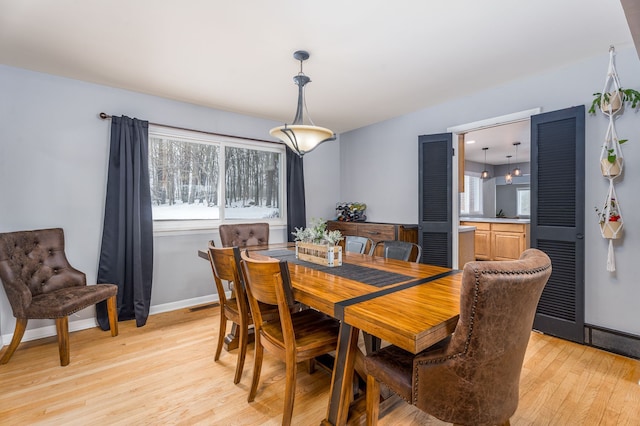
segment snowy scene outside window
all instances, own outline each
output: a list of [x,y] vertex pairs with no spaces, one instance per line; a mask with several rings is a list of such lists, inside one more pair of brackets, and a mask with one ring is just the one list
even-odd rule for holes
[[244,143],[224,141],[213,141],[206,137],[198,138],[156,134],[149,132],[149,164],[153,219],[157,221],[245,219],[266,219],[282,217],[284,149],[275,144]]

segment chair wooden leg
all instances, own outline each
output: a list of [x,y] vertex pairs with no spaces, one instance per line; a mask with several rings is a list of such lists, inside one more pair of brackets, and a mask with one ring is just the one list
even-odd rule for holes
[[107,309],[109,321],[110,326],[111,336],[114,337],[118,335],[118,318],[117,309],[116,296],[113,296],[107,299]]
[[284,426],[290,426],[292,418],[295,395],[297,366],[295,362],[295,355],[286,360],[286,373],[285,396],[282,424]]
[[234,384],[238,384],[240,382],[243,371],[245,360],[248,342],[248,328],[247,324],[240,324],[240,333],[239,352],[237,362],[235,375],[234,380]]
[[380,386],[378,381],[371,375],[367,375],[366,405],[366,426],[373,426],[377,425],[379,414],[380,392]]
[[313,374],[316,370],[316,361],[314,358],[310,358],[305,362],[308,374]]
[[58,341],[60,362],[61,366],[65,366],[69,364],[70,360],[69,336],[68,327],[68,318],[67,316],[58,318],[55,319]]
[[12,339],[8,347],[0,360],[0,364],[7,364],[11,358],[13,354],[19,345],[24,334],[28,320],[23,318],[17,318],[15,328]]
[[365,353],[368,355],[374,352],[379,350],[381,345],[381,339],[366,332],[363,332],[363,337],[365,345]]
[[255,336],[255,352],[254,356],[255,358],[253,375],[251,387],[250,392],[248,398],[248,402],[252,402],[255,398],[259,381],[261,371],[263,356],[263,348],[260,342],[259,332],[256,331]]
[[222,304],[220,307],[220,319],[218,339],[217,346],[214,358],[214,361],[218,361],[220,356],[223,345],[226,332],[227,319],[224,313],[224,307]]

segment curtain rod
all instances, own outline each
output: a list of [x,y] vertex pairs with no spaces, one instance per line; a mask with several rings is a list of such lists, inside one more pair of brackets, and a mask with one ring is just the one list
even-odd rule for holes
[[[236,138],[253,141],[270,143],[275,144],[281,144],[278,142],[262,139],[239,136],[220,133],[198,130],[181,127],[157,123],[149,122],[149,124],[156,126],[180,130],[191,131],[217,136]],[[111,119],[111,115],[102,112],[98,114],[101,119]]]

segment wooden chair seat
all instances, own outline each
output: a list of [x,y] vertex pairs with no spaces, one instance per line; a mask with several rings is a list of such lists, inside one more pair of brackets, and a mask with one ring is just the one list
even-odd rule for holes
[[[339,323],[333,318],[312,309],[307,309],[291,315],[292,325],[295,332],[296,363],[301,362],[332,351],[336,348],[335,338],[339,328]],[[261,338],[264,346],[271,345],[267,350],[278,352],[277,357],[283,360],[286,354],[285,339],[280,321],[272,321],[263,324]]]

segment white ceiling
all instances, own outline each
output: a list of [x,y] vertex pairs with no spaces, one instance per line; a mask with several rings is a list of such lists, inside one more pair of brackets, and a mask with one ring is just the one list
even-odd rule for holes
[[397,116],[526,76],[562,66],[590,56],[607,53],[610,43],[619,47],[633,43],[620,0],[483,0],[436,1],[432,0],[329,0],[319,1],[289,0],[249,0],[241,1],[197,0],[184,1],[166,0],[0,0],[0,63],[289,123],[294,117],[297,92],[292,80],[300,66],[292,57],[294,50],[305,49],[312,55],[303,68],[312,81],[307,87],[307,104],[314,123],[340,133]]
[[[485,152],[481,149],[485,147],[489,148],[486,152],[486,164],[498,165],[502,164],[515,163],[517,158],[517,163],[529,162],[530,158],[530,120],[526,120],[517,122],[489,128],[465,133],[465,160],[481,163],[485,163]],[[520,142],[517,148],[513,145],[516,142]],[[513,155],[508,161],[506,155]],[[470,145],[469,141],[476,141]]]

